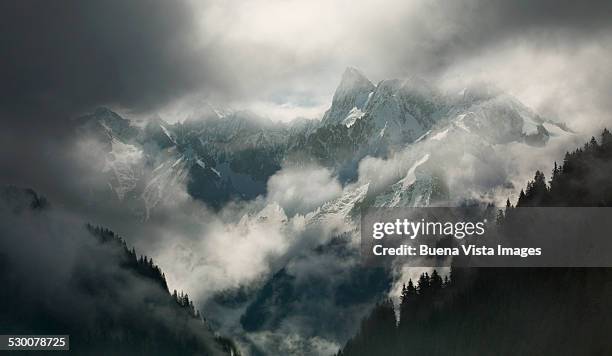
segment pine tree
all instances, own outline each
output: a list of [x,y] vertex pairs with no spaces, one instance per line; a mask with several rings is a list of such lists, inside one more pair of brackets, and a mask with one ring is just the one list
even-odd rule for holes
[[402,288],[402,293],[400,297],[400,310],[403,306],[407,305],[413,301],[417,295],[417,290],[414,285],[411,278],[410,280],[409,278],[408,287],[404,284]]
[[590,151],[592,152],[596,150],[599,146],[597,140],[596,141],[595,137],[591,137],[590,141],[589,142],[585,144],[585,151]]
[[426,272],[422,274],[421,275],[417,283],[417,287],[418,293],[421,296],[425,296],[429,294],[430,286],[430,278],[427,272]]
[[409,279],[408,285],[402,288],[402,294],[400,300],[400,304],[399,309],[400,318],[399,325],[403,328],[408,326],[412,318],[414,318],[417,306],[416,303],[418,295],[417,289],[411,279]]
[[612,145],[612,135],[608,129],[606,129],[608,128],[604,129],[601,135],[601,146],[607,146],[605,147]]
[[412,279],[409,279],[408,285],[406,289],[407,293],[407,295],[411,297],[415,297],[417,294],[417,290],[414,285],[412,281]]
[[517,201],[517,207],[520,206],[524,206],[526,203],[526,197],[523,189],[522,188],[519,194],[519,197]]
[[612,134],[606,129],[604,129],[601,136],[601,146],[600,144],[601,155],[603,159],[608,159],[612,158]]
[[[560,166],[559,168],[556,161],[554,163],[554,169],[553,167],[551,178],[549,182],[550,188],[550,192],[557,189],[557,185],[561,172]],[[551,195],[553,195],[552,192]]]
[[544,174],[538,170],[535,174],[533,181],[528,182],[526,191],[519,196],[519,203],[517,203],[517,206],[537,206],[549,201],[549,193]]
[[433,270],[430,280],[430,288],[433,293],[435,293],[442,289],[443,283],[442,277],[438,274],[437,270]]

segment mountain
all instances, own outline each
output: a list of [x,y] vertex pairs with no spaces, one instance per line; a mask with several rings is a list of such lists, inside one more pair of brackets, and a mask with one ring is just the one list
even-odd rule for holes
[[356,120],[360,119],[363,115],[363,111],[367,105],[376,87],[357,69],[353,67],[348,67],[343,74],[341,81],[334,94],[331,107],[327,110],[322,119],[322,125],[330,125],[343,124],[349,127],[353,125]]
[[[460,163],[468,156],[485,162],[503,145],[518,143],[541,147],[552,137],[571,134],[564,126],[541,117],[511,96],[492,86],[484,84],[473,85],[457,93],[445,92],[418,77],[382,80],[376,86],[358,70],[349,66],[343,74],[330,106],[321,121],[300,119],[288,124],[276,123],[250,112],[218,108],[205,103],[182,122],[170,124],[155,116],[144,125],[138,125],[105,108],[101,108],[77,120],[78,134],[95,138],[101,143],[107,163],[101,169],[107,174],[110,187],[117,199],[130,201],[144,218],[177,186],[186,184],[189,195],[217,208],[231,200],[247,200],[266,194],[267,179],[280,170],[284,162],[320,164],[333,170],[344,184],[356,181],[361,160],[367,156],[385,159],[400,152],[410,151],[404,171],[388,187],[370,187],[368,197],[383,206],[429,203],[429,194],[440,189],[440,199],[452,198],[453,192],[445,192],[443,185],[450,154]],[[429,163],[413,172],[420,178],[411,180],[413,187],[407,186],[405,177],[411,166],[427,154]],[[373,194],[382,194],[377,199]]]
[[350,222],[355,216],[356,210],[365,199],[368,192],[369,184],[365,184],[352,189],[346,189],[340,197],[325,203],[306,215],[305,217],[307,224],[315,224],[330,221],[343,221]]
[[331,106],[324,116],[320,126],[311,132],[304,141],[291,147],[290,152],[299,152],[324,165],[334,167],[343,181],[355,180],[359,163],[366,156],[385,158],[399,151],[415,149],[416,143],[427,141],[438,141],[440,146],[446,145],[449,140],[469,142],[471,146],[493,146],[520,143],[532,146],[543,146],[552,137],[572,134],[563,125],[541,117],[525,106],[515,98],[490,85],[481,83],[473,84],[457,93],[441,90],[421,78],[393,79],[380,81],[375,87],[360,71],[349,67],[345,72],[334,96]]
[[410,78],[402,80],[395,79],[381,81],[377,86],[365,111],[368,120],[373,122],[374,130],[378,133],[379,137],[393,144],[409,143],[415,140],[431,127],[443,114],[445,107],[443,98],[428,83],[418,78]]
[[112,354],[117,355],[236,355],[237,351],[231,340],[216,335],[196,309],[186,293],[169,292],[163,272],[149,257],[137,256],[135,249],[129,249],[125,241],[111,230],[83,223],[65,212],[51,208],[45,199],[32,190],[9,186],[0,188],[0,223],[3,233],[0,239],[0,281],[3,287],[0,291],[0,330],[8,334],[47,334],[70,335],[70,351],[80,355]]
[[106,108],[100,108],[76,120],[76,132],[78,136],[95,140],[99,145],[106,164],[99,168],[107,177],[111,191],[117,199],[137,206],[138,213],[146,219],[158,203],[167,197],[177,185],[186,184],[190,195],[205,202],[215,208],[232,199],[251,199],[265,193],[267,179],[279,170],[290,146],[302,141],[318,125],[316,121],[303,119],[287,124],[279,124],[246,111],[219,110],[206,106],[207,110],[190,115],[186,121],[170,124],[158,117],[154,117],[143,125],[135,123]]
[[[432,274],[422,273],[417,281],[410,280],[402,289],[400,304],[396,308],[392,301],[384,297],[362,321],[358,331],[339,351],[338,356],[362,356],[390,354],[439,355],[517,355],[603,355],[612,353],[612,346],[606,332],[612,325],[612,316],[604,311],[612,308],[612,268],[467,268],[451,267],[450,273],[444,281],[436,270]],[[594,137],[582,147],[567,153],[561,166],[555,163],[549,185],[543,173],[537,171],[534,178],[521,193],[515,207],[510,204],[499,213],[498,223],[503,230],[515,224],[524,232],[526,221],[513,221],[515,210],[526,207],[608,207],[612,206],[612,184],[608,178],[612,171],[612,134],[604,129],[599,143]]]
[[393,184],[384,192],[376,197],[373,205],[379,207],[406,207],[429,206],[435,203],[445,202],[450,200],[450,196],[442,177],[438,176],[423,169],[422,165],[425,165],[429,159],[430,155],[426,153],[422,158],[413,164],[404,178]]
[[[334,350],[350,336],[364,311],[374,304],[380,294],[390,291],[393,278],[391,271],[363,272],[355,248],[358,234],[357,224],[360,208],[369,206],[398,207],[406,206],[459,205],[472,200],[488,205],[493,194],[512,189],[512,167],[505,164],[523,150],[535,150],[573,134],[565,126],[540,116],[510,95],[490,85],[476,83],[458,92],[445,91],[418,77],[382,80],[375,85],[355,68],[348,68],[343,74],[329,109],[320,121],[300,119],[287,124],[274,122],[247,111],[240,111],[204,104],[180,122],[170,124],[157,116],[139,125],[105,108],[79,119],[77,134],[100,141],[105,164],[100,169],[107,179],[112,197],[130,206],[145,219],[151,217],[158,205],[184,187],[191,196],[217,209],[232,200],[243,201],[266,195],[268,179],[288,163],[298,166],[320,165],[333,173],[343,187],[339,196],[294,219],[275,202],[267,202],[265,208],[245,215],[241,221],[263,220],[269,208],[283,218],[278,224],[302,224],[312,238],[301,241],[284,256],[272,262],[272,272],[252,284],[221,292],[204,305],[212,323],[253,347],[254,354],[278,353],[321,354],[321,347]],[[329,314],[335,312],[351,315],[329,322]],[[286,340],[297,336],[296,348],[287,347]],[[321,320],[327,320],[329,327],[321,328]]]
[[[554,140],[563,139],[572,134],[562,125],[541,117],[509,95],[492,86],[474,85],[457,92],[444,92],[417,78],[383,81],[373,88],[359,71],[347,70],[339,86],[331,106],[320,125],[289,146],[287,155],[292,161],[311,160],[334,170],[345,187],[341,196],[322,205],[305,215],[307,226],[325,226],[341,220],[349,227],[358,217],[360,207],[377,206],[389,207],[438,205],[447,206],[459,205],[476,197],[488,203],[486,194],[499,189],[508,189],[510,173],[503,164],[516,148],[536,150]],[[378,270],[372,279],[359,266],[351,243],[358,243],[358,234],[350,230],[309,250],[305,248],[292,257],[260,284],[253,286],[249,295],[240,293],[221,302],[211,302],[212,307],[240,315],[240,327],[253,337],[247,341],[261,354],[290,353],[318,355],[317,347],[323,338],[327,342],[344,342],[344,331],[356,328],[355,316],[361,315],[365,305],[373,305],[381,294],[388,293],[391,287],[392,271]],[[296,348],[284,348],[283,338],[295,337],[299,336]],[[363,103],[355,99],[371,92]],[[369,173],[362,170],[372,164],[374,168]],[[352,115],[357,109],[361,112],[358,118]],[[329,318],[330,309],[334,315],[344,316]],[[483,179],[477,172],[486,172]],[[268,340],[279,337],[275,343]]]
[[92,112],[77,119],[76,123],[80,133],[98,134],[100,139],[103,141],[108,142],[114,138],[124,142],[129,142],[134,140],[138,134],[138,129],[132,125],[130,121],[126,120],[116,113],[107,108],[101,107]]

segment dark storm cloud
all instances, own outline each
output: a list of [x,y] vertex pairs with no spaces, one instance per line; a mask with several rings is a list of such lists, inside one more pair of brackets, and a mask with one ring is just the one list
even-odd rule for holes
[[[301,101],[330,99],[333,86],[345,65],[356,64],[376,80],[409,74],[437,75],[451,68],[463,69],[463,63],[475,58],[511,69],[513,59],[495,57],[488,61],[491,49],[507,50],[518,43],[559,56],[564,62],[560,69],[538,82],[567,80],[557,74],[573,63],[572,78],[578,82],[563,100],[589,90],[595,92],[591,100],[609,112],[607,94],[611,87],[612,73],[604,68],[607,61],[593,61],[600,53],[577,60],[571,56],[576,48],[589,43],[604,44],[601,54],[612,54],[610,39],[612,4],[608,1],[575,2],[544,0],[537,1],[465,0],[450,2],[389,0],[376,11],[370,11],[378,2],[366,0],[349,9],[341,2],[252,0],[247,7],[244,2],[229,0],[220,3],[213,0],[194,3],[161,1],[112,1],[99,2],[67,1],[5,1],[0,3],[0,50],[2,54],[0,65],[0,162],[5,169],[0,172],[0,182],[30,185],[49,194],[59,190],[75,190],[72,182],[86,174],[75,169],[72,145],[65,140],[71,133],[66,126],[68,118],[99,105],[118,106],[134,112],[151,112],[173,101],[194,93],[208,93],[243,100],[273,101],[274,97],[300,92]],[[518,80],[527,81],[532,74],[547,68],[533,66],[513,75]],[[550,102],[557,103],[560,97],[550,94]],[[496,83],[500,76],[486,77]]]
[[414,74],[420,72],[436,73],[467,58],[482,55],[482,51],[502,45],[507,41],[515,41],[537,45],[543,48],[560,47],[571,47],[585,40],[597,40],[612,29],[612,3],[608,1],[587,1],[583,2],[544,0],[527,1],[483,0],[464,0],[449,2],[424,2],[395,28],[386,27],[375,36],[382,36],[379,45],[391,52],[388,65],[404,67],[400,70]]
[[[213,221],[210,234],[217,238],[205,241],[199,228],[202,218],[195,207],[185,204],[184,212],[174,207],[163,212],[166,221],[158,217],[144,229],[126,214],[126,207],[100,201],[95,193],[106,188],[107,182],[93,163],[105,159],[93,152],[75,152],[67,125],[69,118],[98,105],[119,106],[135,112],[154,111],[176,99],[196,93],[211,93],[246,100],[269,100],[296,96],[298,101],[329,100],[345,65],[358,65],[375,81],[410,74],[434,76],[454,67],[469,77],[476,72],[463,71],[464,63],[477,58],[495,74],[484,78],[499,84],[522,82],[520,89],[536,84],[562,82],[572,77],[573,90],[560,97],[555,89],[544,93],[555,108],[571,103],[578,108],[609,104],[612,76],[609,67],[612,1],[561,1],[463,0],[455,1],[403,0],[346,2],[342,1],[209,0],[196,3],[195,7],[176,1],[16,1],[0,1],[0,182],[32,187],[71,212],[78,210],[78,220],[90,221],[128,232],[126,238],[148,245],[157,235],[166,242],[158,254],[177,286],[198,293],[200,288],[212,289],[211,283],[201,284],[202,280],[218,282],[215,286],[244,282],[237,277],[268,271],[268,254],[275,253],[276,241],[291,241],[275,226],[254,226],[241,250],[249,258],[235,258],[214,247],[232,244],[231,238],[242,232],[235,226]],[[543,77],[536,75],[551,68],[534,62],[515,70],[515,61],[523,55],[507,56],[517,44],[528,46],[528,53],[559,56],[560,66]],[[195,256],[210,251],[210,264],[198,265],[196,272],[183,273],[193,267],[185,256]],[[573,57],[575,50],[590,43],[605,45],[593,55]],[[207,34],[198,24],[210,8],[226,8],[227,12],[213,13]],[[177,250],[171,242],[184,240],[188,248]],[[83,209],[93,201],[100,209]],[[32,237],[37,231],[24,231],[24,235]],[[186,243],[201,237],[202,243]],[[589,99],[590,91],[601,93]],[[313,269],[327,266],[314,263]],[[279,254],[291,248],[284,245]],[[257,259],[247,252],[256,251]],[[551,162],[547,156],[539,161]]]
[[[13,123],[47,123],[98,105],[114,105],[137,111],[150,111],[188,93],[203,91],[243,100],[249,95],[258,96],[255,91],[279,95],[278,89],[287,93],[302,83],[327,83],[331,68],[360,63],[380,76],[388,77],[401,73],[437,72],[510,39],[538,43],[542,46],[570,46],[586,38],[596,38],[611,29],[612,4],[608,1],[577,2],[545,0],[534,1],[468,0],[450,2],[406,1],[390,1],[377,13],[353,10],[331,4],[325,8],[341,26],[332,27],[325,19],[313,19],[304,36],[288,41],[279,30],[271,37],[267,26],[286,27],[294,26],[270,15],[266,11],[244,15],[242,3],[227,1],[224,16],[209,18],[205,14],[221,6],[213,1],[197,2],[194,8],[187,2],[113,0],[101,2],[64,1],[9,1],[1,3],[0,46],[3,55],[0,67],[0,105],[4,120]],[[259,4],[280,11],[298,11],[307,5],[291,7],[279,2]],[[304,95],[327,93],[329,88],[309,88]],[[332,39],[340,50],[310,43],[326,43],[325,38]],[[202,18],[214,23],[204,31],[197,23]],[[300,36],[302,29],[287,32]],[[364,1],[363,8],[373,5]],[[48,130],[55,125],[42,125]],[[258,20],[249,24],[250,18]]]
[[[114,243],[102,243],[85,228],[85,223],[80,217],[48,204],[38,204],[44,199],[34,193],[11,187],[0,187],[0,279],[3,289],[0,293],[0,313],[3,317],[2,324],[3,330],[34,330],[41,327],[52,330],[60,325],[60,330],[75,331],[104,329],[104,321],[114,320],[113,330],[121,334],[121,329],[137,324],[126,324],[125,320],[141,320],[151,331],[158,327],[188,332],[211,349],[205,354],[216,355],[226,354],[218,350],[211,331],[203,324],[195,319],[181,319],[175,308],[163,302],[169,300],[169,294],[156,283],[125,266],[126,257],[124,247]],[[84,348],[80,342],[78,348]]]
[[52,195],[72,190],[85,173],[74,166],[74,146],[70,141],[72,132],[70,119],[101,105],[120,106],[132,111],[150,110],[190,91],[200,89],[214,82],[213,71],[207,69],[207,58],[197,44],[195,19],[187,2],[154,0],[150,1],[4,1],[0,2],[0,117],[0,165],[0,183],[10,183],[31,186]]
[[153,107],[211,80],[206,74],[204,57],[194,49],[194,21],[189,8],[183,1],[112,1],[3,1],[0,5],[0,50],[2,54],[0,69],[0,108],[11,121],[46,122],[51,128],[51,117],[41,117],[55,114],[60,116],[101,104],[112,104],[137,109]]
[[[477,58],[496,75],[484,78],[503,85],[498,68],[507,69],[506,82],[521,82],[520,92],[533,84],[572,80],[572,90],[559,97],[556,89],[540,95],[555,108],[572,103],[574,107],[600,107],[610,112],[608,96],[612,79],[606,54],[612,54],[610,39],[612,3],[605,1],[576,2],[544,0],[537,1],[465,0],[450,2],[389,0],[376,11],[370,11],[379,2],[365,0],[352,7],[343,6],[343,2],[254,0],[248,3],[232,0],[220,2],[212,0],[194,3],[161,1],[111,1],[99,2],[67,1],[5,1],[0,3],[0,49],[2,56],[0,63],[0,165],[0,182],[31,186],[60,202],[63,195],[78,201],[86,197],[88,177],[96,173],[96,167],[81,167],[71,139],[68,119],[98,105],[116,105],[132,111],[151,112],[178,98],[202,92],[249,100],[265,100],[265,93],[284,94],[297,90],[305,103],[310,98],[332,98],[328,93],[338,80],[329,73],[340,74],[344,66],[356,63],[376,80],[409,74],[439,74],[452,67],[471,76],[462,63]],[[560,57],[562,64],[542,78],[529,79],[550,67],[528,63],[515,71],[513,57],[491,57],[490,49],[509,50],[517,42]],[[608,45],[593,55],[573,58],[575,48],[592,42]]]
[[574,28],[582,31],[595,30],[603,27],[608,28],[612,27],[609,20],[612,13],[612,3],[605,0],[583,1],[579,2],[575,1],[541,0],[530,1],[526,0],[508,1],[499,0],[495,1],[475,0],[470,9],[476,17],[483,19],[492,24],[500,24],[504,27],[519,29],[527,27],[543,27]]
[[[34,105],[54,107],[76,106],[80,108],[105,103],[143,109],[161,105],[167,100],[203,86],[224,85],[219,73],[225,67],[218,61],[214,61],[216,51],[248,54],[255,61],[267,52],[278,53],[270,41],[256,47],[255,42],[246,43],[233,42],[220,35],[208,53],[198,50],[199,35],[195,18],[199,13],[184,2],[150,1],[114,1],[99,2],[63,1],[2,2],[0,10],[3,16],[0,38],[3,57],[0,75],[3,79],[2,92],[2,108],[24,108]],[[608,1],[506,1],[465,0],[453,2],[417,2],[417,7],[404,2],[390,1],[383,11],[396,11],[401,17],[397,23],[385,23],[373,13],[371,22],[364,22],[362,27],[390,35],[384,45],[394,45],[396,49],[387,55],[394,57],[406,50],[425,49],[421,52],[412,52],[412,57],[421,57],[423,62],[452,59],[452,51],[473,50],[516,36],[525,36],[526,41],[537,34],[558,35],[570,42],[575,35],[596,36],[611,28],[612,4]],[[240,22],[220,25],[225,31],[243,26]],[[366,50],[378,47],[366,37],[362,43]],[[318,24],[314,22],[309,34],[316,38]],[[284,73],[290,64],[274,62]],[[206,12],[209,1],[196,6]],[[338,22],[344,21],[340,9],[336,9]],[[360,32],[347,24],[346,31]],[[392,41],[401,35],[405,41]],[[312,64],[321,67],[318,60]],[[279,19],[268,18],[272,23]]]

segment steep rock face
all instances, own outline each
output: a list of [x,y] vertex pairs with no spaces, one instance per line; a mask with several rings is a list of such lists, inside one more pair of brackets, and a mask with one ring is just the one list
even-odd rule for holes
[[355,118],[359,116],[367,104],[372,92],[375,90],[375,86],[357,69],[349,66],[345,71],[333,97],[331,108],[324,114],[322,121],[322,125],[333,125],[343,123],[354,123]]
[[[442,92],[423,79],[416,77],[401,79],[382,80],[376,87],[368,85],[369,81],[361,73],[348,68],[336,92],[331,106],[325,115],[320,128],[314,131],[313,138],[307,146],[299,148],[308,150],[313,146],[327,146],[325,150],[326,156],[343,156],[335,154],[336,142],[350,142],[351,154],[361,156],[365,153],[377,156],[412,143],[426,136],[430,130],[438,128],[453,121],[467,131],[475,132],[489,143],[498,143],[521,142],[537,146],[545,144],[551,134],[550,130],[563,134],[566,130],[562,127],[539,116],[516,99],[490,84],[475,84],[456,94]],[[356,98],[365,96],[368,91],[367,99],[359,101],[363,105],[356,105]],[[347,147],[341,146],[345,152]]]
[[250,199],[265,193],[267,178],[280,169],[280,163],[290,137],[302,137],[314,126],[310,120],[303,120],[293,125],[280,125],[247,112],[210,110],[200,111],[184,122],[169,124],[158,117],[147,121],[146,125],[137,125],[106,108],[101,108],[77,120],[77,135],[98,142],[105,164],[99,169],[107,176],[109,188],[116,199],[133,203],[138,213],[146,220],[157,204],[167,198],[178,185],[185,184],[189,194],[215,207],[233,198]]
[[334,200],[327,202],[320,207],[305,216],[307,224],[315,224],[327,221],[338,220],[348,221],[353,218],[354,209],[365,199],[368,191],[369,184],[365,184],[354,189],[345,191],[340,197]]
[[[266,180],[280,169],[285,161],[300,163],[316,162],[332,169],[344,184],[357,178],[359,163],[366,156],[384,158],[407,149],[420,156],[431,151],[433,163],[443,166],[448,163],[438,162],[436,151],[455,143],[461,152],[466,152],[466,147],[479,147],[520,143],[536,146],[544,145],[552,136],[568,134],[562,126],[542,118],[511,96],[490,85],[474,85],[456,93],[443,92],[421,78],[383,80],[375,86],[356,68],[347,68],[333,98],[332,104],[321,121],[301,119],[288,124],[276,123],[249,112],[215,108],[208,104],[197,109],[182,122],[170,124],[158,117],[148,121],[145,126],[137,126],[108,109],[101,108],[79,120],[80,130],[96,137],[104,144],[108,158],[104,171],[109,174],[110,187],[118,199],[135,198],[144,201],[145,215],[177,184],[186,184],[190,195],[214,206],[219,206],[232,199],[250,199],[266,194]],[[424,172],[423,194],[417,201],[428,201],[426,187],[433,178],[429,172]],[[430,151],[419,151],[420,144],[426,142],[432,146]],[[480,149],[471,149],[465,154],[480,157]],[[415,199],[404,196],[400,201],[416,203]],[[461,158],[456,151],[448,154]],[[407,192],[402,183],[400,191]]]
[[360,72],[353,68],[347,68],[336,91],[330,108],[326,113],[322,121],[322,126],[330,126],[341,124],[351,128],[357,120],[367,120],[371,122],[375,132],[389,140],[396,142],[410,142],[414,140],[432,126],[441,115],[440,111],[445,108],[444,101],[441,94],[426,82],[419,78],[382,80],[376,87]]
[[447,99],[436,89],[420,78],[384,80],[374,87],[361,72],[348,68],[335,94],[330,108],[326,113],[319,128],[313,132],[300,149],[309,152],[320,161],[347,167],[354,166],[356,161],[367,155],[376,156],[384,156],[390,151],[404,146],[413,142],[434,126],[448,111]]
[[108,143],[114,137],[126,142],[134,140],[138,134],[138,129],[131,125],[130,121],[123,118],[121,116],[107,108],[100,107],[93,112],[76,120],[80,131],[92,134],[98,134],[100,139]]
[[[116,177],[108,180],[119,199],[138,199],[143,202],[147,214],[179,184],[185,184],[190,195],[211,205],[221,206],[230,199],[250,199],[266,192],[266,181],[288,161],[295,164],[315,162],[331,170],[344,186],[343,195],[325,203],[304,216],[305,227],[314,230],[320,225],[351,221],[362,206],[408,207],[432,205],[466,197],[472,188],[479,193],[508,183],[506,168],[499,164],[510,145],[543,145],[556,136],[569,134],[562,126],[540,117],[514,98],[490,86],[474,86],[457,93],[446,93],[418,78],[383,80],[376,87],[359,71],[349,68],[344,75],[329,109],[321,122],[314,120],[297,120],[289,124],[275,123],[247,112],[217,109],[207,105],[179,123],[169,124],[160,119],[150,120],[142,129],[106,109],[89,116],[90,124],[109,146],[108,173]],[[373,300],[369,292],[389,288],[384,271],[376,279],[357,282],[362,274],[358,267],[342,266],[351,262],[349,242],[334,246],[334,254],[327,252],[328,247],[314,249],[319,255],[313,257],[308,250],[301,258],[314,265],[322,258],[329,262],[330,270],[346,274],[341,281],[329,281],[328,273],[302,278],[290,269],[269,278],[261,290],[254,286],[255,300],[248,297],[228,309],[233,313],[244,315],[241,321],[246,330],[276,332],[288,315],[297,315],[305,321],[314,322],[326,311],[316,305],[317,301],[334,299],[337,306],[349,309],[360,303],[367,305]],[[370,178],[359,169],[366,156],[374,164]],[[320,336],[318,327],[304,329],[304,335]],[[365,295],[358,301],[351,299],[357,288]],[[313,283],[322,294],[310,295]],[[337,323],[345,328],[353,320],[342,320]],[[287,266],[299,259],[288,256]],[[309,282],[303,286],[297,284],[304,280]]]
[[432,199],[441,198],[435,195],[439,189],[437,182],[438,178],[424,171],[421,166],[425,165],[429,159],[431,154],[427,153],[413,164],[405,176],[394,184],[385,192],[376,196],[374,205],[378,207],[406,207],[429,206]]
[[70,351],[79,355],[166,355],[171,354],[194,355],[236,355],[236,349],[230,340],[216,336],[186,295],[170,294],[164,273],[149,257],[137,256],[135,249],[130,249],[124,239],[108,229],[91,225],[62,209],[60,205],[54,206],[32,189],[0,185],[0,261],[0,281],[3,287],[0,291],[0,328],[6,332],[16,334],[25,330],[42,330],[55,334],[65,333],[71,335]]
[[411,78],[404,80],[386,80],[379,83],[365,111],[368,119],[372,121],[376,132],[389,143],[396,144],[412,142],[433,126],[442,115],[445,107],[443,99],[439,93],[422,80],[417,78]]
[[491,143],[524,142],[531,145],[544,145],[551,135],[549,129],[558,133],[567,133],[567,131],[557,124],[541,117],[510,95],[494,89],[475,89],[465,89],[459,97],[450,98],[454,101],[447,116],[457,125],[467,131],[477,133]]

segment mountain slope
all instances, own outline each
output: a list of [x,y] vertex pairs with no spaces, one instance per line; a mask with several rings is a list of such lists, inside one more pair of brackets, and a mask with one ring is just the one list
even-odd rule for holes
[[170,294],[163,274],[150,258],[137,256],[135,251],[128,249],[124,241],[110,230],[84,224],[65,213],[48,207],[45,200],[32,191],[13,187],[0,188],[0,223],[3,233],[0,239],[0,283],[4,286],[0,290],[0,330],[6,334],[69,334],[71,352],[81,355],[166,355],[171,354],[194,355],[228,355],[237,352],[230,341],[216,336],[196,310],[186,294]]
[[[299,120],[289,124],[276,123],[249,112],[215,108],[206,104],[183,121],[171,125],[158,118],[151,119],[143,126],[139,126],[109,110],[102,108],[77,120],[80,135],[92,137],[100,142],[107,160],[103,170],[107,174],[110,187],[117,199],[136,201],[142,216],[146,219],[159,202],[167,198],[175,187],[185,185],[191,196],[217,208],[231,200],[247,200],[266,194],[267,179],[280,170],[285,162],[320,164],[333,170],[344,184],[357,180],[359,166],[364,157],[388,158],[401,152],[411,151],[408,160],[417,160],[425,154],[431,154],[430,163],[417,171],[424,180],[414,180],[422,198],[404,196],[401,200],[408,204],[427,200],[432,184],[443,183],[450,160],[439,153],[443,151],[454,156],[456,163],[474,157],[486,164],[489,155],[505,145],[520,144],[543,146],[552,138],[570,134],[564,126],[542,118],[514,98],[491,86],[474,84],[458,93],[444,92],[419,77],[384,80],[374,85],[357,69],[348,67],[344,73],[328,110],[321,121]],[[386,189],[370,189],[368,195],[383,194],[377,201],[382,205],[390,205],[386,201],[410,188],[403,183]],[[400,181],[410,168],[409,164],[394,183]],[[433,173],[427,167],[438,167]],[[454,146],[455,151],[445,149]]]
[[348,67],[343,74],[340,82],[334,94],[331,107],[323,116],[322,121],[322,125],[330,125],[343,124],[350,127],[363,115],[363,111],[367,105],[376,87],[357,69],[352,67]]
[[[388,291],[392,283],[391,271],[379,271],[378,280],[361,279],[354,248],[357,235],[352,227],[361,207],[376,206],[388,207],[442,205],[451,206],[473,200],[490,204],[492,196],[511,187],[512,167],[502,164],[522,150],[534,150],[572,134],[562,126],[541,117],[510,96],[490,86],[476,84],[457,93],[446,92],[419,78],[383,80],[374,86],[360,71],[349,68],[345,72],[323,121],[299,120],[289,124],[275,123],[250,113],[204,106],[182,122],[169,124],[157,118],[142,126],[124,119],[126,123],[107,125],[108,114],[88,116],[89,127],[94,129],[92,136],[105,138],[106,169],[113,195],[125,202],[138,202],[143,205],[143,217],[153,216],[157,205],[185,186],[191,196],[219,209],[230,200],[245,201],[261,195],[266,199],[267,180],[288,162],[297,166],[323,166],[342,184],[342,194],[293,221],[291,215],[281,224],[300,223],[317,238],[297,242],[286,254],[270,262],[272,272],[256,283],[220,293],[239,296],[226,303],[215,297],[205,305],[213,322],[250,345],[286,353],[318,354],[316,344],[335,345],[346,341],[361,314],[337,320],[333,327],[342,331],[323,330],[316,324],[329,318],[330,310],[354,311],[372,306],[378,295],[372,291]],[[281,344],[297,334],[301,349],[292,349]],[[276,207],[281,215],[288,216],[276,202],[266,200],[266,205]],[[359,289],[360,298],[350,298],[350,288]],[[132,127],[137,134],[124,135],[125,127]],[[336,271],[337,278],[330,279],[328,271]],[[339,235],[344,238],[343,243],[336,243]]]
[[[603,355],[612,353],[612,344],[605,333],[612,325],[612,317],[606,311],[612,307],[612,268],[460,268],[452,267],[449,281],[443,282],[438,274],[422,274],[418,281],[403,288],[399,310],[388,300],[378,304],[362,322],[359,331],[337,354],[344,356],[366,356],[383,354],[438,355]],[[517,202],[517,208],[537,206],[612,206],[612,185],[608,178],[612,170],[612,134],[605,129],[599,142],[593,139],[582,147],[567,154],[562,165],[554,168],[549,186],[542,172],[536,172],[534,180],[529,183]],[[503,226],[514,221],[507,219],[516,207],[508,206],[500,221]],[[396,311],[400,312],[396,322]],[[523,229],[524,222],[518,221]]]

